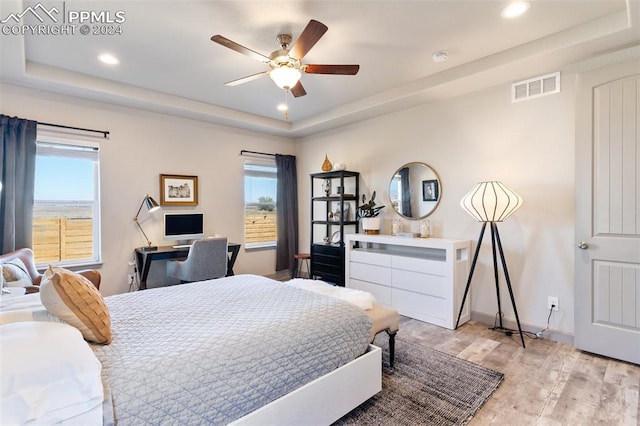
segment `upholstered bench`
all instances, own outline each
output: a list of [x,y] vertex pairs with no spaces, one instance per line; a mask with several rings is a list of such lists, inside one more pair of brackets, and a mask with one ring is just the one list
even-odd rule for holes
[[386,331],[389,337],[389,343],[390,365],[392,368],[394,364],[395,340],[396,333],[399,329],[399,313],[394,309],[385,307],[379,304],[375,304],[372,309],[366,310],[367,315],[373,320],[370,336],[370,341],[373,341],[376,335],[382,331]]

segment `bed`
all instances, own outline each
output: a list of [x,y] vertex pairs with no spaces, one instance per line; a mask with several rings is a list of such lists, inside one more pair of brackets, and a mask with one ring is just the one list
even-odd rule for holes
[[240,275],[232,277],[105,297],[111,318],[112,342],[106,345],[89,345],[102,367],[103,403],[96,410],[101,412],[103,424],[296,424],[329,424],[372,396],[381,389],[381,349],[369,345],[371,321],[363,309],[338,299],[303,290],[256,275]]

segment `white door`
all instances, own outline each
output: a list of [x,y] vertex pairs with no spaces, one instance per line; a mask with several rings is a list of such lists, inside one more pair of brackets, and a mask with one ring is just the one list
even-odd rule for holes
[[640,62],[633,61],[585,73],[578,78],[576,118],[576,211],[575,296],[575,347],[587,351],[640,364],[640,73]]

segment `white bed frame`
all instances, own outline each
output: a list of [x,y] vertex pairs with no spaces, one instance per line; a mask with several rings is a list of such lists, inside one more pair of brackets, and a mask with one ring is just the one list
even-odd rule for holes
[[230,424],[236,426],[275,424],[279,425],[329,425],[337,420],[380,391],[382,387],[382,350],[378,347],[370,345],[367,352],[358,358],[331,372],[258,409]]

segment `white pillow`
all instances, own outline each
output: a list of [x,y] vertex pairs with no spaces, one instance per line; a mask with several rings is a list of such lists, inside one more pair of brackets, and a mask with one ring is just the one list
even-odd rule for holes
[[343,300],[355,305],[365,310],[372,309],[376,302],[375,297],[370,293],[359,290],[336,286],[332,285],[320,280],[302,279],[293,279],[286,282],[288,284],[294,287],[314,292]]
[[[52,314],[42,305],[39,294],[40,293],[22,294],[23,295],[5,294],[0,297],[0,325],[16,322],[29,321],[43,321],[64,323],[65,322]],[[24,289],[20,288],[11,288],[12,292],[21,290],[24,293]]]
[[78,330],[68,324],[41,322],[20,322],[0,326],[0,347],[2,347],[2,373],[0,377],[0,425],[30,424],[52,424],[61,422],[92,410],[101,410],[103,398],[103,388],[101,380],[101,364]]
[[34,284],[29,280],[20,279],[20,280],[13,281],[9,281],[5,282],[5,288],[12,287],[20,287],[24,288],[25,287],[31,286]]
[[[28,272],[27,273],[27,268],[20,258],[16,258],[10,261],[2,263],[2,268],[3,284],[6,285],[12,282],[24,282],[27,284],[19,286],[27,286],[33,285],[31,278]],[[18,286],[17,284],[12,286]]]

